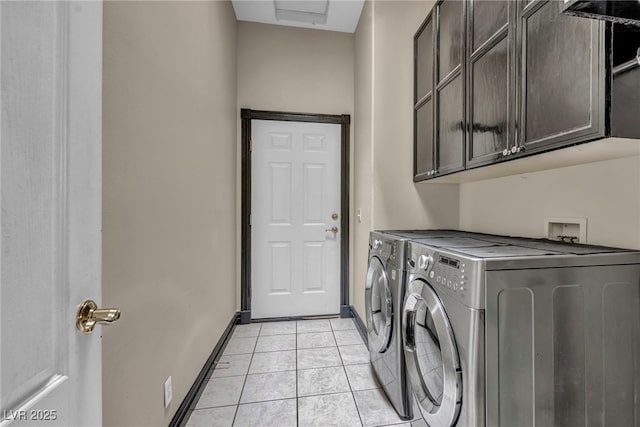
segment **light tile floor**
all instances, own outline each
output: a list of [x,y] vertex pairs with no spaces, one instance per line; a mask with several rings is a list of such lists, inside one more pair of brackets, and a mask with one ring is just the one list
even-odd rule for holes
[[412,424],[399,418],[377,383],[369,361],[369,353],[352,319],[323,319],[237,325],[215,369],[209,374],[207,383],[186,423],[187,427],[257,426],[272,427],[305,426],[365,426],[408,426]]

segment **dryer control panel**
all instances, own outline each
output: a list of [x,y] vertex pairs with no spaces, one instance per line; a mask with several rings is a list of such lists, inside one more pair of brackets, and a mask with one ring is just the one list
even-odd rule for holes
[[400,269],[404,269],[404,258],[406,239],[396,237],[379,232],[371,232],[370,237],[369,248],[370,256],[374,255]]

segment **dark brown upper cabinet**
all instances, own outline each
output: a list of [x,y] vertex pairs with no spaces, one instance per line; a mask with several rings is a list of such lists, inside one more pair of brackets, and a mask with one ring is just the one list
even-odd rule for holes
[[414,182],[464,169],[466,128],[464,101],[465,91],[465,44],[466,30],[465,19],[466,3],[458,1],[444,1],[440,0],[415,34],[414,42]]
[[512,147],[530,153],[593,139],[605,135],[605,72],[605,25],[599,21],[568,16],[560,13],[558,2],[538,0],[525,5],[519,13],[519,26],[521,67],[520,88],[521,97],[519,142]]
[[434,46],[434,23],[431,12],[416,34],[414,46],[414,128],[414,180],[417,181],[425,179],[431,176],[435,166],[433,89],[434,85],[434,62],[433,58]]
[[431,176],[455,172],[464,169],[466,128],[465,99],[465,51],[466,25],[465,20],[466,2],[458,1],[439,1],[435,6],[436,34],[435,53],[434,60],[437,70],[435,84],[434,102],[435,110],[435,149],[436,167]]
[[518,46],[521,62],[519,66],[519,115],[518,146],[511,149],[512,154],[516,148],[516,157],[540,152],[607,137],[640,138],[640,121],[637,117],[640,110],[640,27],[602,21],[566,15],[558,12],[564,6],[553,0],[536,0],[522,6],[518,13]]
[[515,99],[514,95],[516,62],[513,47],[515,40],[515,2],[510,1],[481,0],[469,2],[468,21],[468,47],[469,51],[468,70],[468,94],[467,103],[469,123],[469,131],[467,149],[467,167],[473,167],[494,162],[501,158],[509,145],[515,143]]
[[612,70],[611,75],[611,84],[610,111],[608,116],[610,125],[609,130],[611,136],[640,139],[640,122],[638,118],[640,110],[640,26],[629,26],[618,24],[608,24],[613,26],[611,33],[610,54]]
[[640,104],[640,27],[630,27],[561,14],[559,2],[551,0],[440,0],[415,36],[415,84],[416,88],[414,124],[415,182],[456,172],[509,160],[610,136],[640,139],[640,122],[637,118]]

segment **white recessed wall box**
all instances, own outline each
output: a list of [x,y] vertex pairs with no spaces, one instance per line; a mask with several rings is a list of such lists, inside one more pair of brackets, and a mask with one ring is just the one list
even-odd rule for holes
[[587,218],[572,218],[546,217],[544,220],[544,228],[543,235],[552,240],[562,241],[570,243],[576,243],[587,244]]

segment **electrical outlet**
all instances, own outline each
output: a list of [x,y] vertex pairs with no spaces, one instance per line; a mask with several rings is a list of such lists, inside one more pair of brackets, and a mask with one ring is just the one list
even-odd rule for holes
[[164,399],[165,407],[166,409],[169,405],[172,399],[172,379],[170,375],[165,382],[164,385]]

